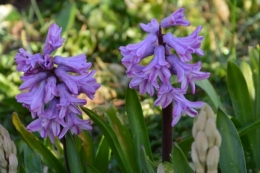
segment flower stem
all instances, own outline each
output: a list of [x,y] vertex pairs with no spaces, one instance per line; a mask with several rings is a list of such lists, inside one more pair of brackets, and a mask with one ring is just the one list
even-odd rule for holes
[[64,156],[65,163],[66,169],[66,173],[70,173],[70,171],[69,167],[67,154],[66,149],[67,151],[66,143],[66,139],[64,136],[61,140],[62,144],[63,144]]
[[172,128],[171,124],[172,120],[172,111],[173,107],[172,103],[167,106],[167,107],[162,109],[162,162],[166,162],[165,161],[169,162],[170,160],[170,156],[172,149]]

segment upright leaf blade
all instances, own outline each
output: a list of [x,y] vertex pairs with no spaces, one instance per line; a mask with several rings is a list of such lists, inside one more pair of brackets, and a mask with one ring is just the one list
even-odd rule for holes
[[213,104],[215,110],[217,110],[218,107],[223,105],[221,103],[219,97],[216,92],[212,85],[211,84],[208,80],[209,79],[204,79],[206,80],[196,81],[195,84],[204,90],[207,94],[211,100]]
[[67,133],[66,136],[66,152],[68,160],[68,161],[70,172],[80,173],[84,173],[84,172],[83,166],[80,160],[79,155],[77,150],[72,136],[71,133]]
[[94,167],[100,172],[103,173],[108,172],[108,167],[110,158],[110,154],[111,152],[108,144],[104,136],[102,136],[102,138],[99,144],[96,155],[94,163]]
[[238,118],[243,125],[254,121],[254,116],[252,103],[249,94],[247,85],[244,77],[242,73],[237,64],[236,65],[233,61],[229,61],[228,63],[227,72],[227,80],[228,88],[232,103],[236,117]]
[[217,113],[217,127],[222,137],[222,142],[220,148],[220,162],[221,172],[224,173],[232,173],[230,172],[239,173],[245,173],[246,171],[245,156],[244,154],[242,145],[237,131],[231,120],[228,117],[220,108]]
[[175,173],[193,173],[193,172],[190,166],[189,165],[189,164],[186,157],[179,146],[176,144],[175,144],[172,151],[172,160],[173,168]]
[[112,105],[107,109],[106,113],[109,121],[118,139],[120,146],[121,146],[124,157],[125,158],[129,168],[130,172],[137,172],[135,173],[141,172],[138,168],[136,156],[133,139],[129,131],[126,126],[123,125],[119,119],[116,114],[116,108]]
[[126,161],[122,152],[122,150],[117,138],[117,137],[109,125],[100,117],[92,111],[84,107],[81,107],[81,108],[91,119],[93,121],[97,124],[100,129],[105,137],[117,161],[122,172],[128,173],[129,172],[128,167]]
[[131,128],[134,141],[135,141],[136,152],[138,157],[138,163],[140,167],[142,164],[141,160],[142,156],[141,157],[142,147],[144,147],[145,152],[151,161],[153,161],[151,149],[149,139],[148,134],[143,115],[143,112],[137,95],[135,91],[136,90],[130,89],[128,86],[126,96],[126,108],[127,114]]
[[58,173],[62,172],[66,172],[66,171],[64,167],[56,157],[52,154],[50,150],[45,147],[42,142],[31,133],[27,131],[23,124],[20,121],[17,114],[15,113],[13,113],[12,118],[13,123],[16,129],[21,135],[25,141],[34,152],[40,154],[42,158],[42,161],[51,169]]

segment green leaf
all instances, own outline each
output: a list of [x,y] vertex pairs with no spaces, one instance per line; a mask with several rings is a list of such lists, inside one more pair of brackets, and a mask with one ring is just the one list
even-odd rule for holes
[[254,116],[252,104],[249,94],[247,85],[244,77],[242,73],[237,64],[236,65],[233,61],[229,61],[228,63],[227,72],[227,80],[228,88],[232,103],[234,110],[236,116],[243,125],[254,121]]
[[53,155],[51,151],[44,146],[42,142],[31,133],[27,131],[23,124],[20,121],[17,114],[13,112],[12,116],[12,120],[14,125],[16,129],[21,135],[24,140],[32,150],[36,153],[40,154],[42,158],[42,161],[51,169],[58,173],[62,172],[66,172],[65,168],[63,166],[57,158]]
[[230,172],[239,173],[245,173],[246,169],[245,158],[242,145],[237,131],[233,123],[232,122],[224,112],[220,109],[218,109],[217,115],[217,119],[216,124],[217,122],[217,127],[222,137],[222,142],[220,148],[220,162],[221,172],[224,173],[232,173]]
[[253,77],[252,71],[250,66],[247,62],[243,61],[242,61],[240,65],[241,69],[242,72],[246,81],[250,96],[253,101],[255,98],[255,91]]
[[189,137],[188,137],[180,142],[179,141],[178,145],[186,156],[187,157],[188,156],[190,151],[191,151],[191,147],[192,143],[194,140],[195,139],[191,136]]
[[72,27],[75,20],[76,11],[76,7],[75,3],[71,2],[73,3],[65,2],[61,12],[60,13],[57,17],[56,20],[57,25],[60,27],[62,27],[62,31],[63,33],[65,32]]
[[104,136],[102,136],[102,138],[99,144],[96,155],[94,163],[94,166],[99,172],[104,173],[108,172],[108,168],[110,157],[111,152],[109,147],[107,141],[106,141]]
[[128,173],[129,171],[128,167],[128,163],[126,163],[122,149],[119,143],[116,135],[110,126],[100,117],[97,114],[90,110],[84,107],[81,107],[81,108],[91,119],[91,120],[95,122],[102,132],[106,139],[115,157],[122,172]]
[[66,152],[69,166],[70,172],[80,173],[84,173],[84,170],[82,164],[80,160],[79,155],[77,150],[72,136],[71,133],[67,133],[66,136]]
[[211,100],[213,104],[214,108],[214,110],[217,110],[218,107],[223,105],[221,103],[219,97],[216,92],[212,85],[208,80],[209,79],[204,79],[206,80],[196,81],[195,84],[204,90],[207,94]]
[[31,150],[27,145],[24,150],[24,164],[26,172],[41,173],[43,172],[43,168],[40,156],[41,155],[37,154]]
[[[256,54],[254,57],[256,60],[256,67],[252,70],[256,71],[255,75],[254,73],[255,85],[256,83],[255,88],[256,86],[255,91],[256,91],[255,96],[255,101],[254,105],[255,109],[255,120],[258,121],[260,120],[260,86],[260,60],[259,62],[260,54],[260,48],[258,45],[258,58]],[[260,135],[260,129],[257,129],[253,135],[252,133],[252,138],[256,140],[255,146],[253,146],[254,150],[254,155],[255,163],[258,169],[260,169],[260,161],[259,163],[260,157],[260,138],[256,137],[256,138],[253,137],[258,136]]]
[[181,149],[177,144],[174,144],[174,146],[172,152],[172,160],[173,168],[175,173],[193,173],[193,172],[187,160],[187,159]]
[[151,173],[155,173],[155,168],[153,163],[146,154],[145,151],[145,150],[142,146],[142,151],[141,156],[142,158],[141,159],[143,172]]
[[143,165],[142,164],[142,147],[144,147],[145,151],[145,152],[151,161],[153,161],[150,143],[146,126],[143,115],[143,112],[137,95],[135,91],[136,90],[130,89],[128,86],[126,96],[126,110],[131,129],[133,137],[133,139],[135,142],[135,147],[137,155],[138,166],[140,169]]
[[84,166],[85,169],[87,164],[89,165],[93,165],[94,159],[94,147],[92,139],[90,133],[87,131],[82,131],[78,136],[78,138],[80,138],[82,142],[82,143],[79,150],[79,156],[83,166]]
[[123,126],[116,114],[117,113],[116,108],[112,105],[107,109],[106,113],[109,123],[113,129],[118,139],[120,145],[122,149],[122,151],[127,163],[129,164],[129,168],[130,172],[140,172],[142,171],[138,169],[137,158],[136,160],[137,155],[135,152],[134,144],[133,139],[129,131],[126,126]]
[[244,127],[239,129],[238,131],[240,136],[242,136],[251,132],[255,130],[260,128],[260,120],[257,120],[257,121],[250,124]]

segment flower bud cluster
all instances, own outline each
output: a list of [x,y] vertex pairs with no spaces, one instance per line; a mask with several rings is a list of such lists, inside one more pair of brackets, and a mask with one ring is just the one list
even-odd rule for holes
[[0,126],[0,172],[3,173],[15,173],[17,172],[18,162],[16,155],[16,147],[13,141],[12,141],[8,132],[1,124]]
[[195,140],[192,144],[191,155],[197,173],[217,173],[217,168],[219,160],[219,157],[220,153],[219,148],[221,144],[221,136],[219,132],[216,127],[215,117],[213,112],[210,106],[206,104],[205,103],[199,114],[197,117],[197,121],[193,124],[192,134]]
[[24,83],[18,88],[24,92],[16,96],[17,101],[24,104],[22,105],[29,109],[33,118],[38,118],[27,126],[27,129],[33,132],[38,131],[43,138],[49,137],[53,143],[54,142],[54,137],[62,138],[66,134],[68,130],[73,134],[79,134],[81,130],[91,130],[92,128],[89,121],[83,120],[77,116],[82,113],[78,106],[86,104],[86,100],[77,98],[80,93],[84,93],[91,99],[93,99],[95,92],[100,86],[94,77],[95,71],[88,72],[92,64],[86,62],[86,56],[82,54],[72,57],[51,56],[51,53],[61,46],[65,40],[61,38],[61,29],[54,23],[49,28],[47,36],[42,53],[31,55],[21,48],[14,58],[17,64],[17,70],[25,73],[21,78]]
[[[141,23],[140,25],[143,31],[147,32],[148,36],[143,40],[136,44],[130,44],[126,46],[122,46],[119,48],[123,56],[122,63],[127,69],[126,73],[128,77],[132,79],[129,85],[130,88],[139,89],[141,94],[147,93],[152,97],[157,91],[157,99],[155,102],[156,107],[160,105],[164,108],[167,107],[170,103],[174,102],[174,106],[172,126],[173,126],[178,122],[182,115],[187,114],[193,117],[198,114],[194,108],[200,108],[203,106],[203,102],[192,102],[187,100],[184,96],[187,91],[189,85],[193,94],[195,93],[195,81],[208,78],[210,74],[205,72],[201,72],[201,63],[190,64],[192,58],[192,54],[196,54],[202,56],[203,52],[200,48],[203,37],[198,35],[202,27],[200,26],[195,29],[189,36],[181,38],[176,37],[170,33],[162,34],[162,28],[167,28],[180,25],[189,26],[190,22],[185,19],[183,14],[184,9],[180,8],[169,16],[163,19],[159,25],[156,19],[152,19],[150,23],[146,24]],[[180,88],[174,88],[171,83],[171,75],[176,75],[180,84]],[[147,66],[141,65],[141,61],[145,58],[150,56],[153,55],[153,58]]]

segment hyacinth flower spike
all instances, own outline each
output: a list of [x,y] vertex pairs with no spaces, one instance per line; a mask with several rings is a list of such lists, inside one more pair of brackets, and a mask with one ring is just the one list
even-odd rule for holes
[[86,56],[83,54],[67,58],[59,56],[54,56],[50,55],[58,48],[61,47],[65,39],[61,38],[61,33],[62,29],[54,23],[49,28],[46,40],[43,49],[43,53],[38,53],[33,55],[28,53],[23,49],[21,48],[14,58],[17,64],[17,70],[24,73],[21,78],[24,83],[18,88],[24,92],[16,96],[17,101],[23,104],[23,106],[29,109],[32,116],[35,120],[28,125],[27,129],[33,132],[38,131],[43,138],[49,137],[53,143],[55,137],[61,138],[69,131],[73,134],[78,134],[83,130],[91,130],[90,121],[86,120],[80,119],[78,115],[81,114],[81,110],[77,106],[86,104],[86,100],[77,98],[79,94],[84,93],[91,99],[93,99],[96,91],[100,86],[94,77],[95,71],[90,72],[91,63],[86,62]]
[[[203,80],[209,77],[210,73],[200,71],[201,67],[201,63],[199,62],[191,65],[192,55],[196,54],[200,56],[204,55],[203,51],[200,48],[203,37],[198,35],[202,28],[200,25],[187,37],[179,38],[170,33],[164,34],[162,32],[162,28],[176,27],[180,25],[185,26],[189,26],[190,22],[184,18],[184,8],[180,8],[169,16],[165,18],[160,22],[153,18],[148,24],[140,24],[141,29],[149,34],[145,39],[136,44],[130,44],[126,46],[122,46],[119,48],[122,55],[123,56],[122,63],[126,68],[126,74],[131,79],[129,87],[135,89],[139,89],[141,94],[148,93],[150,96],[157,95],[157,98],[155,102],[155,106],[162,106],[163,118],[163,122],[167,123],[163,127],[163,131],[172,131],[168,128],[175,126],[182,116],[187,114],[192,117],[196,116],[198,111],[194,110],[203,106],[203,102],[198,101],[196,102],[192,102],[186,99],[185,95],[190,87],[193,94],[195,93],[195,81]],[[171,75],[176,75],[180,84],[180,88],[175,88],[171,83]],[[153,54],[153,58],[148,65],[144,66],[140,62],[144,59]],[[165,155],[163,155],[163,161],[169,161],[169,154],[171,151],[171,145],[169,145]],[[171,143],[171,134],[167,133],[170,137],[165,141],[163,136],[163,143]],[[171,108],[172,103],[174,103],[174,109]]]

